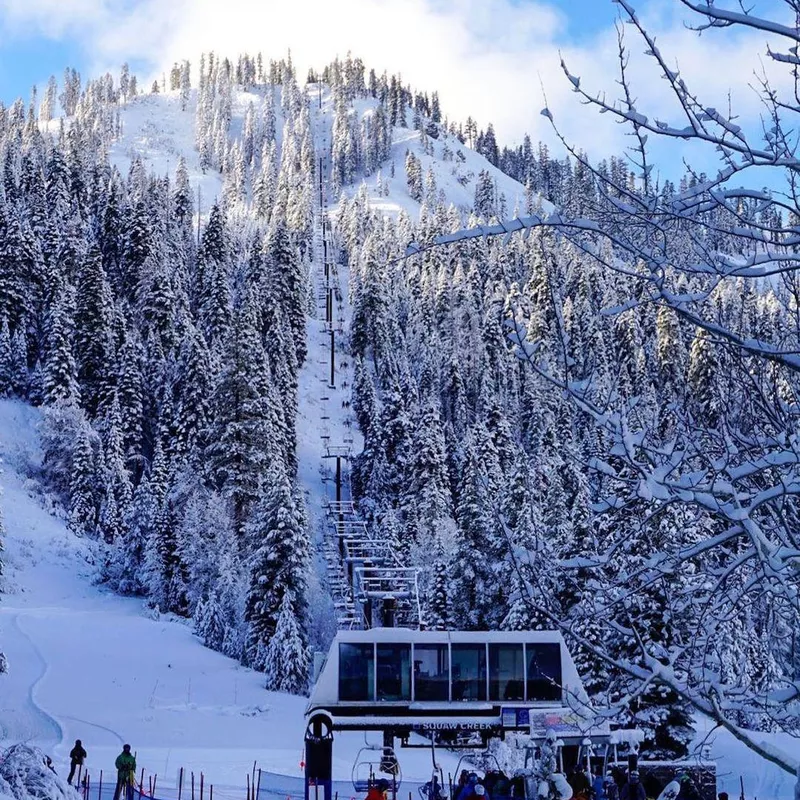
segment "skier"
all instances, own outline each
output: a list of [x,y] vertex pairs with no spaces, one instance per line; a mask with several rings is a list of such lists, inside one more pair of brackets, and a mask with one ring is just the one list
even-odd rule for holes
[[70,752],[70,770],[68,776],[67,782],[71,785],[77,766],[82,766],[87,755],[86,751],[83,747],[80,739],[75,739],[75,745]]
[[452,793],[454,800],[457,800],[463,788],[468,784],[469,780],[469,773],[466,769],[462,769],[458,779],[458,781]]
[[569,776],[568,782],[572,789],[575,800],[589,800],[591,790],[591,786],[589,779],[584,771],[578,767],[575,767]]
[[492,800],[510,800],[512,792],[511,784],[504,772],[499,772],[496,780],[493,791],[490,793]]
[[608,771],[605,780],[605,789],[607,800],[619,800],[619,787],[612,771]]
[[[472,800],[477,793],[475,790],[478,783],[478,778],[476,773],[470,773],[468,777],[467,781],[461,789],[456,800]],[[485,787],[481,786],[481,790]]]
[[389,787],[389,783],[387,779],[383,778],[378,781],[378,782],[371,785],[366,796],[366,800],[386,800]]
[[123,787],[125,788],[126,800],[132,800],[135,780],[136,762],[135,758],[131,753],[131,746],[128,744],[124,744],[122,753],[115,759],[115,765],[118,774],[118,778],[114,795],[114,800],[119,800]]
[[680,785],[680,790],[676,800],[699,800],[699,796],[696,788],[688,773],[684,773],[679,777],[678,781]]
[[621,794],[621,800],[646,800],[646,793],[644,788],[639,779],[639,772],[634,770],[630,774],[629,780],[623,788]]
[[606,782],[603,776],[603,772],[602,767],[597,767],[595,775],[593,779],[591,788],[592,792],[593,800],[607,800],[606,786]]
[[436,775],[433,775],[432,780],[422,786],[421,793],[429,800],[446,800],[446,798],[439,783]]

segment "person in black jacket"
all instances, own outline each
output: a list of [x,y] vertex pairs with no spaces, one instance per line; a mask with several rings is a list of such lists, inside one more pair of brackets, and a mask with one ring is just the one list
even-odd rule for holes
[[623,788],[620,796],[622,800],[645,800],[646,794],[643,784],[639,781],[639,773],[636,771],[631,771],[628,782]]
[[74,748],[70,752],[70,771],[68,777],[68,783],[71,785],[77,766],[82,766],[87,755],[86,751],[83,747],[80,739],[76,739]]

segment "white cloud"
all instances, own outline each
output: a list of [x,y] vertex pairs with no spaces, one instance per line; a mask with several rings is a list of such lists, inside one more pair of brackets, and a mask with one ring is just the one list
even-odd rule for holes
[[[484,125],[492,120],[503,142],[519,141],[526,130],[536,139],[550,139],[547,121],[539,115],[545,89],[548,104],[566,136],[596,156],[617,151],[626,143],[618,125],[582,106],[558,67],[561,52],[585,86],[618,97],[616,39],[613,23],[616,6],[608,2],[608,25],[578,47],[569,43],[565,16],[545,0],[264,0],[0,0],[0,18],[6,31],[35,30],[52,37],[71,36],[81,43],[95,69],[116,69],[123,60],[137,60],[152,66],[155,75],[181,57],[195,60],[203,49],[234,56],[243,50],[278,58],[290,48],[298,68],[317,67],[350,50],[379,71],[401,72],[405,81],[422,90],[439,90],[445,110],[459,120],[471,115]],[[643,18],[649,20],[671,65],[678,62],[687,81],[702,89],[706,103],[725,109],[729,87],[734,86],[733,101],[747,118],[753,119],[759,110],[757,98],[747,85],[765,50],[763,35],[720,32],[699,36],[683,26],[682,6],[668,0],[648,0]],[[641,112],[680,122],[668,88],[640,53],[645,48],[633,29],[625,27],[637,76],[635,83]]]

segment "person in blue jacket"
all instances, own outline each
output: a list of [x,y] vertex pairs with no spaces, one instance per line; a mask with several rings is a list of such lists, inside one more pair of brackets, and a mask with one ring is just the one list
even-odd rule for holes
[[476,773],[470,773],[466,784],[462,788],[457,797],[456,800],[473,800],[476,795],[475,788],[478,783],[478,777]]
[[598,767],[592,781],[592,785],[591,787],[593,800],[607,800],[606,787],[606,780],[603,775],[603,771],[602,767]]

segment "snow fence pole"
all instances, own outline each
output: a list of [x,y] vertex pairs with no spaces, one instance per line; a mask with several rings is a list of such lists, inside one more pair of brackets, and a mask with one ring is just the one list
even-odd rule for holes
[[195,784],[194,773],[192,770],[191,775],[191,796],[192,800],[195,800]]
[[157,782],[157,773],[153,778],[151,797],[155,797],[156,788]]
[[[143,794],[143,784],[144,772],[144,768],[143,766],[140,773],[139,792],[139,796],[140,800]],[[135,775],[134,778],[135,780]]]
[[204,788],[204,775],[202,771],[200,773],[200,800],[203,800]]
[[100,771],[98,789],[98,800],[101,800],[102,796],[103,771],[102,768]]
[[178,800],[181,800],[182,790],[182,786],[184,773],[184,769],[182,766],[179,771],[178,797]]
[[262,771],[260,767],[258,770],[258,774],[256,790],[256,795],[255,800],[259,800],[260,791],[261,775]]
[[251,794],[250,787],[251,785],[250,780],[250,776],[248,773],[246,776],[246,796],[247,800],[251,800]]

